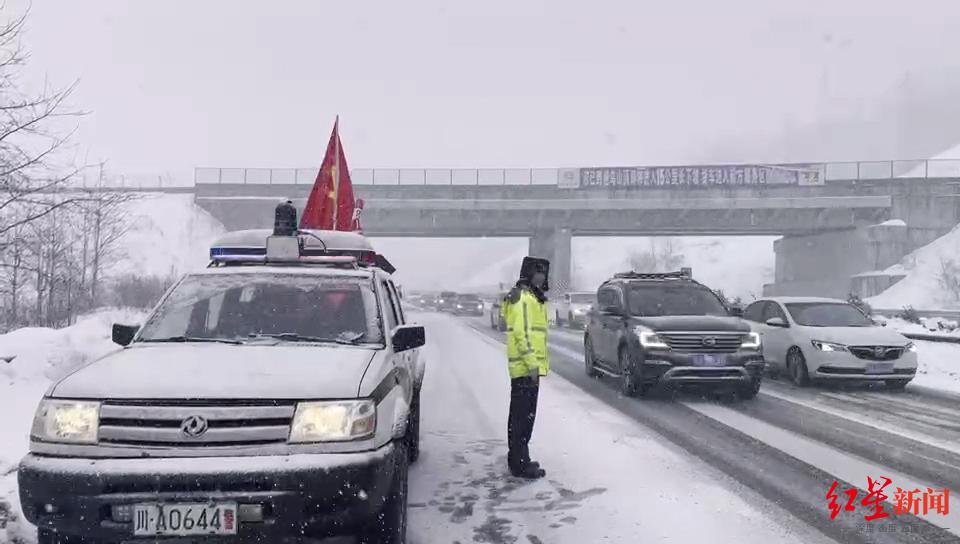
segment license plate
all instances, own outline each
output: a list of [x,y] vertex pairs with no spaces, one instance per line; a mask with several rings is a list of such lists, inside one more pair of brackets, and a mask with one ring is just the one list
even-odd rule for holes
[[866,365],[865,374],[892,374],[894,370],[894,365],[891,363],[869,363]]
[[180,536],[203,535],[235,535],[237,531],[237,503],[178,503],[176,504],[137,504],[134,509],[134,536]]
[[726,366],[727,362],[727,356],[723,354],[695,354],[692,360],[693,366],[702,366],[706,367],[719,366]]

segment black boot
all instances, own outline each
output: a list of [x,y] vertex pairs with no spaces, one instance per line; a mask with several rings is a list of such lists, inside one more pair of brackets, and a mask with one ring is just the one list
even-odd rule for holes
[[531,463],[520,467],[510,467],[511,474],[515,477],[532,480],[541,478],[545,476],[545,471],[535,464]]

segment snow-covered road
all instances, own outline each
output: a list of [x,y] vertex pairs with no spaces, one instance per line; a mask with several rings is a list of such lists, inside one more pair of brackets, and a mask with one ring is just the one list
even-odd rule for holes
[[[550,336],[553,373],[544,380],[532,452],[548,471],[548,478],[530,483],[509,477],[506,466],[505,422],[509,396],[501,334],[490,329],[486,318],[461,318],[422,312],[414,318],[428,327],[427,374],[422,395],[422,455],[411,474],[410,540],[413,544],[456,543],[533,544],[667,542],[901,543],[960,542],[960,513],[893,516],[873,522],[864,522],[867,477],[892,479],[885,492],[892,501],[896,488],[960,490],[960,398],[919,389],[896,393],[858,388],[800,389],[783,382],[767,381],[755,401],[724,403],[689,395],[641,400],[620,396],[613,384],[585,376],[582,361],[582,333],[554,329]],[[0,429],[0,500],[16,501],[14,465],[26,448],[25,432],[37,399],[50,378],[109,348],[109,320],[127,316],[102,315],[63,331],[23,331],[7,337],[0,347],[22,352],[15,363],[4,369],[0,405],[11,418]],[[827,490],[837,480],[839,500],[844,505],[844,489],[860,488],[855,512],[842,511],[834,521],[829,518]],[[0,528],[0,542],[32,542],[31,528],[18,519],[6,534]]]

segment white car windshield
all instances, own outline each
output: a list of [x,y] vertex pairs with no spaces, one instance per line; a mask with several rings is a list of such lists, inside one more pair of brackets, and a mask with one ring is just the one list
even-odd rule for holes
[[796,323],[803,326],[820,327],[864,327],[871,326],[872,322],[859,310],[853,306],[843,303],[786,303],[786,307]]
[[264,337],[293,341],[312,341],[346,343],[382,343],[382,336],[376,299],[369,280],[333,276],[249,273],[186,276],[143,327],[140,341],[245,341]]

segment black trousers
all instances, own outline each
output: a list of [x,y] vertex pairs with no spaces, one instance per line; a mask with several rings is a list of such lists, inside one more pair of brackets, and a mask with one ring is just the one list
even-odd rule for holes
[[511,379],[511,397],[508,420],[508,463],[510,467],[518,470],[524,468],[530,461],[529,448],[528,446],[532,435],[536,414],[539,390],[539,379],[528,377],[521,377]]

